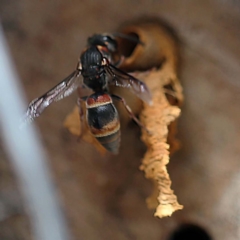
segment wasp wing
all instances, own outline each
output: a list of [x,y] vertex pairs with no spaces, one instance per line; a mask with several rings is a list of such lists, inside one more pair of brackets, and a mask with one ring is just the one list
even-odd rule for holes
[[106,71],[112,76],[112,78],[109,82],[110,85],[114,85],[118,87],[121,87],[128,88],[137,96],[145,102],[149,104],[153,103],[152,102],[151,94],[146,84],[136,78],[125,72],[110,64],[109,63],[106,67]]
[[78,70],[73,71],[71,74],[58,84],[46,93],[44,94],[40,97],[33,100],[29,105],[27,111],[24,116],[21,120],[20,127],[22,127],[27,124],[31,122],[43,112],[45,108],[49,106],[52,102],[55,102],[60,100],[68,96],[79,87],[82,83],[80,79],[79,80],[80,71]]

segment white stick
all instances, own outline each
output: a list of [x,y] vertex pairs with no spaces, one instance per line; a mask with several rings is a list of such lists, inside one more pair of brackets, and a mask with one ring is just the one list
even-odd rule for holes
[[4,38],[2,29],[0,25],[0,124],[4,142],[8,155],[19,181],[19,186],[23,194],[27,208],[29,206],[29,215],[35,237],[38,240],[65,240],[69,239],[66,224],[59,206],[58,200],[56,196],[56,191],[51,180],[48,168],[46,162],[46,158],[42,148],[41,147],[37,133],[32,124],[21,132],[18,128],[19,124],[19,120],[24,111],[24,106],[28,106],[24,103],[21,88],[16,74],[11,63],[6,42]]

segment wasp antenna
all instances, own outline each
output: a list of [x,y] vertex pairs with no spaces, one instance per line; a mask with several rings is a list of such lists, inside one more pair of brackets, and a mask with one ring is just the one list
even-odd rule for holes
[[144,43],[137,37],[136,37],[129,35],[117,32],[116,32],[112,34],[114,37],[118,37],[121,38],[134,42],[138,43],[142,45],[144,45]]

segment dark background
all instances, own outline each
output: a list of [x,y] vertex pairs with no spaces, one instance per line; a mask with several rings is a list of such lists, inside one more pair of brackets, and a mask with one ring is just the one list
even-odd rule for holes
[[[151,184],[144,178],[144,174],[138,170],[145,148],[139,139],[140,131],[136,125],[130,123],[127,128],[122,129],[122,143],[120,156],[115,157],[101,157],[94,147],[82,141],[77,143],[77,138],[69,134],[62,126],[64,118],[72,109],[76,102],[76,94],[52,106],[36,121],[40,130],[43,144],[48,153],[53,176],[60,194],[62,207],[67,218],[69,226],[75,239],[133,239],[144,240],[167,239],[170,233],[182,223],[192,223],[202,226],[215,239],[222,240],[229,239],[236,240],[240,238],[239,225],[240,221],[239,188],[240,150],[239,146],[240,126],[240,112],[239,108],[240,92],[240,1],[223,0],[139,1],[114,1],[104,0],[100,1],[28,0],[0,0],[0,15],[14,61],[29,101],[45,92],[65,77],[75,68],[78,57],[85,46],[87,37],[95,33],[108,32],[115,29],[124,22],[144,15],[163,18],[175,29],[181,40],[181,72],[180,79],[184,87],[185,101],[179,125],[179,138],[182,143],[182,149],[174,155],[168,167],[173,183],[173,188],[184,209],[173,214],[172,218],[158,219],[153,217],[153,211],[147,209],[145,199],[151,192]],[[19,192],[17,182],[5,153],[1,150],[0,173],[0,239],[31,239],[30,226]]]

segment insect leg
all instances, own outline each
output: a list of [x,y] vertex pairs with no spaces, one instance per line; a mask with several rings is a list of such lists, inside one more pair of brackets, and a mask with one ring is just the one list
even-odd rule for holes
[[125,58],[124,56],[120,56],[120,59],[113,65],[117,67],[118,67],[124,62]]
[[84,111],[82,105],[82,103],[86,103],[85,102],[87,98],[88,97],[79,97],[77,101],[77,104],[79,108],[79,113],[80,119],[81,129],[80,134],[78,138],[78,139],[82,139],[81,138],[83,134],[84,128],[84,120],[83,122],[84,115]]
[[140,127],[144,129],[149,133],[150,133],[146,127],[138,120],[134,114],[131,109],[127,104],[124,98],[121,97],[113,94],[112,94],[111,95],[112,98],[121,102],[122,102],[129,115]]

